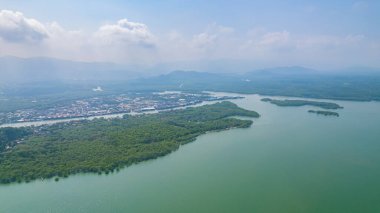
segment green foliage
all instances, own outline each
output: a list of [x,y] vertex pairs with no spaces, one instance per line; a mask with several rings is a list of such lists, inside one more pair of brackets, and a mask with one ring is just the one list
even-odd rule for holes
[[308,112],[310,113],[314,113],[319,115],[330,116],[334,116],[339,117],[339,113],[330,111],[322,111],[316,110],[318,111],[314,110],[310,110]]
[[78,122],[64,123],[41,127],[34,127],[34,133],[26,139],[24,143],[16,145],[13,149],[0,153],[0,183],[28,181],[40,178],[65,177],[71,174],[86,172],[90,172],[99,174],[112,172],[121,168],[138,162],[163,156],[178,149],[180,145],[193,141],[198,136],[208,131],[217,131],[235,127],[240,128],[250,127],[252,120],[241,120],[229,117],[234,116],[258,117],[260,115],[255,112],[242,109],[229,101],[216,104],[165,112],[156,114],[133,116],[127,116],[122,119],[97,119],[90,121],[86,120]]
[[304,100],[287,100],[289,99],[283,100],[277,100],[268,98],[264,98],[260,101],[269,102],[278,106],[306,106],[306,105],[319,107],[325,109],[337,109],[344,108],[339,105],[335,103],[327,102],[312,101]]
[[14,128],[7,127],[3,128],[0,128],[0,152],[4,151],[7,148],[5,147],[10,147],[15,146],[15,145],[17,141],[18,140],[30,134],[31,134],[31,130],[27,128]]

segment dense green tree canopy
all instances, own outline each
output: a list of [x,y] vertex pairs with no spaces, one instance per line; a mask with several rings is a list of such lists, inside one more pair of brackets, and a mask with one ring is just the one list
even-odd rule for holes
[[[252,120],[243,120],[230,117],[233,116],[259,117],[258,113],[240,108],[231,102],[224,102],[215,104],[180,110],[169,111],[156,114],[132,116],[126,116],[122,119],[103,119],[87,120],[57,124],[50,126],[34,127],[30,129],[33,133],[29,135],[22,133],[18,133],[24,136],[24,141],[10,149],[0,152],[0,181],[4,183],[28,181],[40,178],[65,177],[69,175],[82,172],[107,173],[135,163],[165,155],[178,149],[180,145],[193,141],[198,136],[208,131],[214,131],[237,127],[241,128],[248,127],[252,124]],[[4,131],[25,131],[21,129],[0,129]],[[13,142],[19,136],[8,139]]]
[[325,109],[339,109],[344,108],[339,105],[335,103],[327,102],[314,101],[304,100],[291,100],[287,99],[283,100],[279,100],[267,98],[264,98],[260,100],[266,102],[268,102],[274,104],[278,106],[307,106],[305,105],[319,107]]

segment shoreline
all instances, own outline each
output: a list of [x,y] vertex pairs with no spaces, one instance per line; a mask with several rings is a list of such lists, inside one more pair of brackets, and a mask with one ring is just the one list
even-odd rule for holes
[[[178,107],[160,110],[148,111],[142,112],[118,113],[102,115],[82,117],[69,118],[65,119],[57,119],[37,121],[23,122],[10,123],[0,124],[0,128],[9,127],[21,127],[34,126],[51,125],[57,123],[67,122],[81,120],[91,120],[97,118],[117,118],[127,114],[131,114],[132,115],[137,114],[156,113],[169,110],[182,109],[180,108],[194,107],[201,106],[205,104],[211,104],[219,101],[204,101],[197,104]],[[294,98],[305,100],[320,101],[330,101],[347,102],[370,103],[376,103],[380,102],[376,100],[358,100],[340,99],[322,98],[308,97],[290,96],[272,95],[268,95],[256,93],[244,93],[228,92],[212,91],[206,90],[205,92],[209,93],[216,96],[235,95],[241,96],[242,98],[246,98],[246,96],[255,95],[259,96],[263,98],[269,97],[272,98],[277,98],[281,99]],[[177,91],[172,91],[175,92]]]

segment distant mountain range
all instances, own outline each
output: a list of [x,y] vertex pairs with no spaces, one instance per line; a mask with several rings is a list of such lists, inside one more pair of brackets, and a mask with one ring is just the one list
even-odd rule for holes
[[[116,93],[132,91],[180,90],[187,91],[212,91],[246,93],[255,93],[265,95],[275,95],[333,99],[350,100],[380,100],[380,69],[359,67],[350,69],[326,72],[297,66],[291,67],[280,67],[256,70],[244,73],[227,73],[187,71],[174,71],[167,74],[155,75],[131,71],[120,65],[109,63],[92,63],[69,61],[47,58],[30,58],[26,59],[14,57],[2,57],[0,61],[0,92],[8,96],[23,96],[56,94],[63,93],[76,95],[81,91],[84,95],[93,94],[93,88],[102,87],[102,93]],[[13,82],[20,83],[8,86]]]
[[[64,60],[44,57],[30,58],[22,58],[11,56],[0,57],[0,82],[26,82],[68,80],[91,81],[122,81],[156,75],[165,72],[159,68],[155,71],[154,67],[149,69],[149,74],[147,70],[140,70],[131,66],[122,65],[111,63],[89,62],[83,62]],[[173,79],[177,77],[196,78],[200,79],[205,78],[210,78],[219,79],[227,77],[232,78],[243,78],[276,76],[287,77],[298,77],[307,75],[339,73],[354,74],[369,74],[380,73],[380,69],[363,67],[358,67],[341,70],[329,71],[323,72],[303,67],[294,66],[292,67],[279,67],[264,69],[253,70],[242,74],[239,70],[235,70],[229,74],[224,69],[223,74],[214,69],[212,73],[205,73],[190,71],[186,72],[180,71],[175,71],[167,75],[160,76],[155,79],[165,78],[166,80]]]
[[172,90],[195,91],[207,91],[230,92],[269,95],[289,96],[315,98],[367,101],[372,100],[380,100],[380,72],[369,71],[363,72],[323,72],[301,67],[279,67],[275,68],[258,70],[242,74],[222,73],[224,74],[198,72],[192,71],[177,71],[167,74],[154,77],[137,79],[129,81],[126,87],[130,90]]

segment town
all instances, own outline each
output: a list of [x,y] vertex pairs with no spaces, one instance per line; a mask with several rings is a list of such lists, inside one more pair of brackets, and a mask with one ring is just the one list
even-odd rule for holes
[[217,97],[207,93],[166,92],[147,92],[145,93],[133,93],[113,95],[99,96],[75,100],[64,104],[58,104],[54,107],[39,109],[33,108],[13,111],[15,112],[0,113],[0,124],[40,121],[62,119],[98,116],[122,113],[139,113],[148,111],[152,111],[170,109],[198,104],[207,101],[216,101],[241,98],[237,96],[229,96]]

